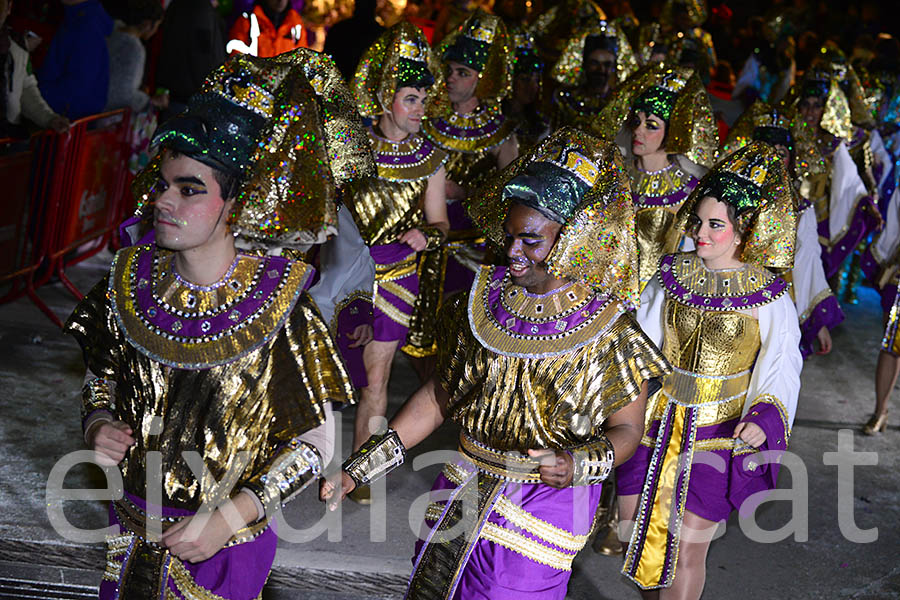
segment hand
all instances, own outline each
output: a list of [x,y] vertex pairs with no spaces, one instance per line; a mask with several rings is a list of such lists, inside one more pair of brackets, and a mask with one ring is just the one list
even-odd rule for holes
[[741,440],[755,448],[759,448],[766,440],[766,435],[762,428],[755,423],[742,421],[737,426],[733,435],[734,440],[740,437]]
[[64,133],[68,131],[70,126],[70,121],[66,117],[57,114],[52,117],[48,123],[48,128],[60,134]]
[[[322,502],[327,502],[327,507],[329,511],[334,511],[347,495],[355,489],[356,485],[352,478],[343,470],[338,473],[334,473],[326,478],[320,479],[320,486],[319,497]],[[336,493],[338,485],[340,485],[340,492]]]
[[530,449],[527,454],[532,458],[537,459],[540,463],[539,471],[542,482],[555,488],[565,488],[571,485],[574,474],[574,463],[572,457],[569,453],[561,451],[555,451],[547,449]]
[[165,110],[169,105],[169,93],[163,93],[161,94],[157,94],[151,97],[150,101],[153,106],[160,110]]
[[43,42],[42,37],[30,31],[26,33],[25,42],[25,48],[28,53],[33,52]]
[[414,228],[404,233],[398,238],[398,242],[407,244],[411,248],[417,252],[423,251],[427,245],[427,239],[420,229]]
[[210,513],[199,514],[182,519],[163,533],[160,543],[181,560],[194,563],[209,559],[222,549],[238,528],[232,528],[228,523],[220,508]]
[[445,185],[445,192],[447,200],[459,201],[465,199],[467,195],[465,188],[464,188],[455,182],[448,179]]
[[374,334],[372,325],[367,324],[363,324],[356,327],[352,333],[348,333],[346,334],[348,338],[355,341],[348,348],[354,348],[366,345],[372,340]]
[[825,355],[829,353],[832,349],[832,339],[829,330],[824,326],[817,332],[817,338],[820,345],[820,350],[816,353],[820,355]]
[[128,449],[135,444],[136,440],[132,437],[133,431],[127,424],[121,421],[108,421],[93,427],[94,431],[89,445],[95,451],[97,463],[102,466],[116,466],[122,461]]

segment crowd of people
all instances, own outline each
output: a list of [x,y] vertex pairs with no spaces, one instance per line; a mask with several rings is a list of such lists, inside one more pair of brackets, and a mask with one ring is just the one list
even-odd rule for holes
[[[867,2],[836,20],[827,1],[707,6],[703,0],[664,0],[633,8],[626,2],[379,3],[357,0],[355,7],[270,0],[229,4],[230,28],[205,0],[127,0],[113,23],[98,0],[64,0],[64,16],[34,78],[29,69],[27,39],[5,27],[0,38],[7,126],[67,127],[68,119],[119,106],[147,115],[133,189],[138,210],[122,227],[134,243],[117,252],[109,273],[80,303],[64,328],[80,342],[87,367],[82,412],[85,441],[103,463],[121,467],[126,494],[114,503],[101,598],[176,597],[257,598],[273,563],[276,539],[270,522],[281,506],[317,480],[319,497],[333,510],[345,498],[370,503],[369,484],[402,465],[408,452],[449,419],[460,427],[458,458],[446,464],[434,485],[414,558],[408,598],[564,598],[574,558],[593,536],[594,551],[623,555],[623,571],[645,598],[698,599],[704,588],[706,556],[717,525],[775,487],[797,409],[803,363],[833,349],[831,334],[863,280],[881,293],[885,330],[875,375],[876,407],[863,433],[883,433],[900,365],[900,171],[900,43],[879,25],[877,6]],[[394,416],[386,415],[391,367],[398,351],[408,356],[422,384]],[[352,452],[333,463],[336,410],[355,418]],[[197,451],[207,467],[202,473],[181,457]],[[145,461],[151,450],[163,456],[158,474]]]

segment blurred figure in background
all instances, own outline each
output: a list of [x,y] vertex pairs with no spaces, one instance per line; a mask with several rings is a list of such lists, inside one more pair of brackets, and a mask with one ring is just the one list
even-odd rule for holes
[[262,57],[270,57],[302,47],[308,47],[308,37],[305,25],[299,13],[290,5],[289,0],[257,0],[252,11],[241,15],[232,26],[229,32],[229,39],[226,49],[229,54],[242,53]]

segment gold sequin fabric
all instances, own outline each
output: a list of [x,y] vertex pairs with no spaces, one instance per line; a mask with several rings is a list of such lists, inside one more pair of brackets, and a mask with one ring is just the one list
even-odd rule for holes
[[[148,452],[160,452],[163,504],[168,507],[196,510],[205,502],[217,503],[241,487],[264,491],[267,472],[292,472],[292,439],[324,422],[325,403],[330,400],[345,402],[354,400],[354,392],[335,345],[312,299],[300,292],[281,326],[266,337],[265,329],[259,331],[264,343],[253,346],[259,337],[249,336],[246,347],[235,347],[231,361],[196,369],[173,367],[154,358],[131,342],[118,314],[112,298],[124,292],[116,266],[109,277],[115,285],[112,293],[107,278],[94,287],[71,315],[64,329],[80,342],[88,369],[95,375],[115,383],[114,401],[104,408],[132,428],[136,442],[126,453],[121,465],[125,489],[142,497],[150,476],[144,463]],[[198,452],[208,470],[195,474],[183,457],[184,452]],[[294,492],[290,481],[275,493],[286,499]],[[184,293],[176,288],[169,297],[184,298]],[[256,325],[251,319],[245,327],[252,331]],[[162,279],[148,283],[157,288]]]
[[662,84],[666,78],[676,78],[685,82],[679,91],[667,123],[665,148],[668,153],[685,155],[693,162],[708,168],[713,165],[718,144],[718,129],[708,95],[700,79],[692,69],[685,67],[671,67],[664,63],[654,63],[639,70],[612,92],[604,108],[592,125],[591,131],[602,138],[612,140],[624,126],[637,99],[650,88]]
[[600,167],[595,182],[585,194],[571,217],[561,230],[558,240],[546,261],[551,272],[557,276],[580,282],[596,291],[638,304],[637,250],[631,189],[621,154],[615,145],[573,128],[562,128],[499,173],[493,175],[477,193],[469,199],[468,212],[475,223],[498,248],[503,246],[505,233],[502,227],[511,201],[503,196],[502,191],[507,182],[524,171],[527,166],[541,157],[570,150],[582,155]]
[[838,81],[833,78],[832,74],[822,69],[809,69],[803,78],[794,84],[781,102],[782,106],[790,107],[796,110],[799,102],[803,100],[803,93],[809,83],[813,81],[825,81],[828,89],[825,99],[825,106],[820,123],[820,127],[834,136],[848,141],[852,136],[853,131],[850,106],[847,97],[841,89]]
[[554,96],[555,122],[560,126],[573,126],[581,128],[589,128],[591,123],[595,119],[606,103],[605,97],[599,96],[582,87],[564,88],[557,91]]
[[[434,62],[430,46],[421,29],[404,20],[385,31],[363,55],[360,60],[354,77],[350,84],[351,89],[356,96],[359,113],[363,116],[372,117],[385,113],[385,108],[389,110],[398,86],[398,64],[404,59],[427,65]],[[431,89],[437,89],[441,84],[437,80]],[[442,74],[440,70],[431,74],[437,78]]]
[[[697,206],[703,198],[710,194],[706,184],[725,173],[749,184],[754,190],[752,197],[747,197],[753,206],[735,207],[740,209],[739,219],[742,231],[740,262],[751,263],[771,268],[785,269],[793,267],[798,215],[797,210],[798,198],[782,159],[770,144],[756,141],[732,154],[704,177],[679,210],[676,219],[676,227],[683,231],[688,231]],[[732,202],[727,196],[719,201]]]
[[[353,179],[376,174],[367,136],[356,108],[355,100],[329,57],[303,48],[270,58],[261,58],[245,55],[236,56],[211,73],[203,85],[201,92],[237,98],[266,118],[258,148],[245,169],[233,212],[229,218],[232,231],[250,246],[296,247],[322,242],[337,231],[337,212],[335,204],[337,189]],[[145,215],[152,211],[159,166],[159,159],[151,162],[135,180],[132,190],[139,203],[138,214]]]
[[350,211],[364,241],[370,246],[391,243],[409,229],[423,226],[425,221],[422,205],[429,178],[446,162],[447,154],[417,134],[397,144],[370,132],[378,166],[378,177],[360,179],[349,184],[345,189],[343,201]]
[[[500,451],[512,450],[522,452],[535,447],[558,449],[573,447],[599,436],[608,416],[637,397],[643,381],[669,372],[668,364],[628,314],[612,311],[608,318],[591,321],[590,326],[599,334],[592,342],[554,356],[533,358],[498,353],[487,348],[476,340],[467,313],[468,295],[459,295],[443,308],[438,330],[438,374],[440,382],[450,394],[449,411],[451,416],[475,441]],[[530,348],[524,342],[519,350],[527,353]],[[563,311],[571,307],[564,297]]]
[[616,58],[616,82],[623,82],[638,70],[638,61],[624,32],[616,22],[603,22],[601,26],[579,31],[568,40],[559,60],[553,67],[552,76],[558,83],[568,86],[579,86],[586,82],[583,70],[585,40],[592,36],[612,37],[616,38],[617,47]]

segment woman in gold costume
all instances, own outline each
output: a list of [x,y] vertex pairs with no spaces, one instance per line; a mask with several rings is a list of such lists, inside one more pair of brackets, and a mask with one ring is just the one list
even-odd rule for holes
[[238,252],[236,238],[256,246],[284,248],[322,241],[335,230],[337,188],[355,176],[374,172],[366,138],[349,93],[331,60],[304,49],[272,59],[238,56],[213,72],[182,114],[162,124],[153,139],[160,152],[138,179],[136,190],[148,190],[140,210],[153,215],[155,241],[119,250],[108,274],[78,305],[65,326],[81,345],[88,370],[82,401],[84,437],[103,465],[120,467],[125,495],[109,507],[112,528],[99,598],[221,598],[249,600],[259,597],[274,559],[277,539],[269,523],[275,512],[316,478],[329,458],[330,401],[351,402],[354,392],[327,327],[305,289],[313,273],[309,265],[274,256]]
[[439,332],[440,359],[436,372],[391,421],[386,434],[374,436],[346,461],[341,476],[322,485],[322,496],[334,506],[343,494],[402,464],[407,449],[424,440],[448,417],[461,425],[460,458],[447,464],[435,483],[425,519],[428,530],[418,545],[408,599],[490,598],[494,600],[564,599],[573,559],[588,538],[605,476],[632,453],[640,438],[648,381],[668,372],[668,366],[637,326],[627,307],[637,295],[633,217],[628,186],[616,147],[568,127],[556,133],[490,181],[472,204],[472,217],[492,241],[505,247],[510,267],[483,266],[469,294],[461,294],[444,307]]
[[662,256],[683,249],[691,249],[690,242],[674,225],[675,215],[713,161],[718,142],[715,120],[706,92],[693,70],[683,67],[670,68],[657,62],[641,70],[615,91],[593,126],[595,130],[616,136],[626,158],[626,168],[631,179],[639,253],[639,273],[642,289],[655,274]]
[[656,278],[644,290],[637,320],[675,368],[662,382],[662,390],[648,402],[647,430],[635,455],[616,471],[621,516],[635,521],[622,572],[639,586],[645,598],[699,599],[704,588],[706,552],[717,526],[736,508],[745,516],[756,508],[760,492],[776,486],[778,461],[760,451],[784,452],[797,406],[802,362],[797,314],[788,292],[789,284],[767,269],[791,267],[796,233],[795,201],[783,161],[770,145],[756,141],[728,157],[702,180],[677,215],[677,225],[691,231],[697,251],[664,256]]
[[391,363],[399,343],[405,339],[419,287],[416,264],[417,252],[440,249],[448,229],[445,198],[446,153],[418,133],[434,78],[428,69],[430,50],[426,39],[418,28],[404,21],[385,32],[363,56],[351,86],[356,94],[360,113],[376,119],[368,134],[375,156],[379,176],[354,182],[344,196],[344,202],[351,212],[376,264],[374,303],[374,340],[366,345],[363,355],[368,383],[362,390],[356,417],[353,448],[357,449],[369,436],[369,418],[385,415]]

